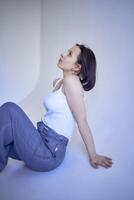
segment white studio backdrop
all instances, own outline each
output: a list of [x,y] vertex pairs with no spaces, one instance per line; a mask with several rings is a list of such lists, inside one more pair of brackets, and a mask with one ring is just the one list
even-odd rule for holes
[[18,102],[25,98],[34,88],[38,80],[40,71],[40,1],[32,0],[25,1],[18,0],[20,1],[14,0],[7,0],[3,1],[1,0],[0,3],[0,95],[0,105],[6,101],[11,101]]
[[[134,16],[134,1],[130,0],[82,0],[70,0],[66,1],[62,0],[42,0],[38,1],[32,0],[6,0],[4,1],[0,0],[0,104],[10,100],[22,105],[25,110],[34,122],[40,119],[45,110],[42,104],[43,99],[52,88],[52,83],[55,78],[62,77],[62,71],[56,66],[61,53],[71,47],[76,43],[83,43],[87,45],[94,51],[97,61],[97,78],[95,87],[90,92],[85,92],[88,121],[92,131],[98,153],[108,155],[113,158],[114,164],[111,169],[98,169],[98,171],[94,171],[89,166],[82,141],[78,131],[75,131],[72,143],[76,145],[72,151],[76,153],[74,157],[72,152],[68,151],[70,157],[67,157],[69,166],[75,167],[75,169],[70,168],[70,175],[67,169],[64,179],[59,172],[58,176],[58,180],[51,180],[50,176],[43,178],[46,180],[37,180],[39,188],[46,189],[45,197],[50,200],[56,197],[58,199],[69,199],[88,200],[89,198],[93,200],[118,199],[127,200],[125,199],[133,200],[134,196],[133,188],[134,180],[133,172],[134,158],[133,141],[134,107],[133,109],[134,95],[133,89],[134,81],[133,77],[134,71],[134,59],[133,55],[134,49],[134,28],[133,24]],[[35,193],[34,200],[38,195],[38,200],[44,198],[44,194],[36,186],[36,182],[30,182]],[[20,199],[27,198],[27,188],[25,188],[26,193],[22,195]],[[52,193],[50,187],[52,183],[56,183]],[[5,191],[7,187],[2,186],[0,190]],[[16,195],[15,189],[9,193]],[[62,185],[59,184],[63,181]]]

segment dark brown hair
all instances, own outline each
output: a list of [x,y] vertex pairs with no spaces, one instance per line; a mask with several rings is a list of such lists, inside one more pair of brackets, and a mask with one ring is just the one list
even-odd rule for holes
[[84,90],[87,91],[91,90],[95,85],[96,79],[96,58],[94,52],[88,47],[86,46],[88,45],[80,44],[76,43],[75,45],[76,45],[80,48],[81,52],[79,56],[78,57],[78,61],[77,59],[78,65],[79,63],[81,65],[81,69],[79,75],[80,81],[82,85]]

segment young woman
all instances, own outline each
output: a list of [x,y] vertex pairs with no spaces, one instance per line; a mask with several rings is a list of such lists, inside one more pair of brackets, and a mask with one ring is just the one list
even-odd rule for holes
[[5,102],[0,108],[0,172],[4,169],[8,161],[8,157],[24,161],[27,167],[33,170],[40,171],[49,171],[58,167],[63,161],[65,157],[66,149],[68,142],[71,141],[71,137],[74,129],[74,123],[76,122],[88,153],[91,166],[95,168],[102,166],[107,168],[112,166],[112,159],[110,158],[96,153],[93,137],[87,121],[86,111],[84,103],[84,94],[83,90],[88,91],[94,87],[96,80],[96,59],[92,50],[88,47],[82,44],[76,44],[66,52],[62,53],[57,65],[63,72],[63,78],[59,78],[53,81],[54,90],[46,96],[43,103],[47,110],[41,121],[37,122],[37,129],[33,124],[24,111],[16,104],[12,102]]

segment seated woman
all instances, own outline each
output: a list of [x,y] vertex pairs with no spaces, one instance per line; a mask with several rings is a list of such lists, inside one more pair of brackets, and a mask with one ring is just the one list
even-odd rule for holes
[[46,114],[43,116],[41,121],[37,122],[37,129],[33,124],[24,111],[16,104],[12,102],[5,102],[0,108],[0,172],[4,169],[8,161],[8,157],[24,161],[27,167],[37,171],[49,171],[54,169],[62,163],[65,157],[66,149],[68,143],[71,139],[74,128],[75,121],[77,124],[81,135],[86,147],[88,153],[91,166],[95,168],[102,166],[107,168],[112,166],[112,159],[106,156],[97,154],[96,151],[91,131],[87,121],[86,111],[84,101],[84,91],[89,91],[94,87],[96,80],[96,59],[92,50],[84,45],[80,44],[76,44],[66,52],[62,53],[57,65],[63,72],[63,77],[53,81],[54,90],[52,91],[44,98],[43,103],[47,110]]

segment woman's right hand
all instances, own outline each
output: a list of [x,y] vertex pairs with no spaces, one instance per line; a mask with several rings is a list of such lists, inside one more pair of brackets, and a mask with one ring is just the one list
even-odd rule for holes
[[92,158],[90,159],[90,163],[92,167],[97,168],[100,166],[105,167],[105,168],[112,167],[112,163],[113,165],[112,160],[112,159],[108,157],[101,155],[97,154]]

